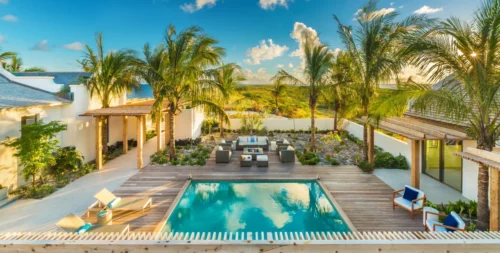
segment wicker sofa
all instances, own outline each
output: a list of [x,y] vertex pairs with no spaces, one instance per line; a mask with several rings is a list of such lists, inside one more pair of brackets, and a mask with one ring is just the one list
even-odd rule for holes
[[264,136],[239,136],[236,142],[236,150],[242,150],[246,147],[251,147],[258,148],[256,147],[262,148],[267,151],[269,148],[270,143],[268,138]]
[[225,149],[221,146],[217,146],[216,149],[215,153],[215,157],[216,163],[228,163],[232,160],[231,159],[232,152],[229,146],[229,150]]

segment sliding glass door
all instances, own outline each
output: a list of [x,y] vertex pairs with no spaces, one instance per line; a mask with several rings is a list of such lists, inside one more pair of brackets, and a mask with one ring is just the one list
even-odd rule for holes
[[422,161],[424,173],[437,180],[459,191],[462,189],[462,159],[454,155],[455,152],[462,152],[462,142],[453,140],[428,140],[424,141],[422,153],[423,153]]

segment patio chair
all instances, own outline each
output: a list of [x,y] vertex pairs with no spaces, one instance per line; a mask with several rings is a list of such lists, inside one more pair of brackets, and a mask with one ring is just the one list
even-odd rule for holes
[[78,216],[72,213],[70,213],[64,217],[56,223],[56,226],[69,233],[77,233],[79,234],[88,232],[121,233],[129,231],[129,225],[122,224],[116,225],[92,225],[89,223],[87,223]]
[[293,147],[292,146],[288,146],[287,148],[280,151],[278,151],[279,155],[280,162],[283,163],[295,163],[295,151]]
[[215,157],[216,163],[229,163],[231,160],[232,151],[230,150],[226,150],[221,146],[217,146],[216,148]]
[[[447,215],[443,213],[431,212],[426,212],[424,217],[425,221],[425,227],[426,231],[437,232],[447,232],[462,231],[466,231],[465,227],[467,227],[465,223],[462,219],[456,212],[452,211],[451,213]],[[443,223],[439,223],[439,217],[445,217],[446,217]]]
[[218,145],[222,147],[223,147],[224,150],[233,150],[235,149],[235,145],[233,141],[229,140],[221,140],[219,144]]
[[[393,211],[397,205],[409,211],[412,219],[414,219],[414,215],[416,211],[422,210],[425,205],[426,197],[424,192],[420,190],[407,185],[406,184],[404,189],[398,190],[393,192]],[[396,195],[401,192],[404,194],[400,197],[396,197]]]
[[115,196],[115,195],[105,188],[98,193],[94,196],[97,200],[88,208],[87,213],[88,217],[91,210],[101,210],[103,206],[107,206],[109,209],[119,211],[141,211],[144,215],[144,209],[152,206],[152,198],[148,197],[127,197],[119,198]]
[[276,141],[276,150],[279,155],[279,153],[280,151],[285,150],[290,146],[290,143],[285,139],[283,140]]

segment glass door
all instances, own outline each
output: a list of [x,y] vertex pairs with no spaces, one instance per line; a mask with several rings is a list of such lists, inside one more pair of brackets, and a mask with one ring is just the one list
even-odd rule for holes
[[455,152],[462,152],[462,142],[454,140],[428,140],[423,142],[422,150],[423,155],[422,160],[423,168],[423,172],[433,178],[459,191],[462,189],[462,159],[459,157],[454,155]]

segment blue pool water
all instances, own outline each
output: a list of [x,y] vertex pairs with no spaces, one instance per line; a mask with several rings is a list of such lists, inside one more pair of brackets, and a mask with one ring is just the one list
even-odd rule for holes
[[314,181],[209,181],[192,181],[188,187],[167,221],[164,228],[164,232],[281,232],[322,231],[330,231],[347,232],[349,229],[318,183]]

